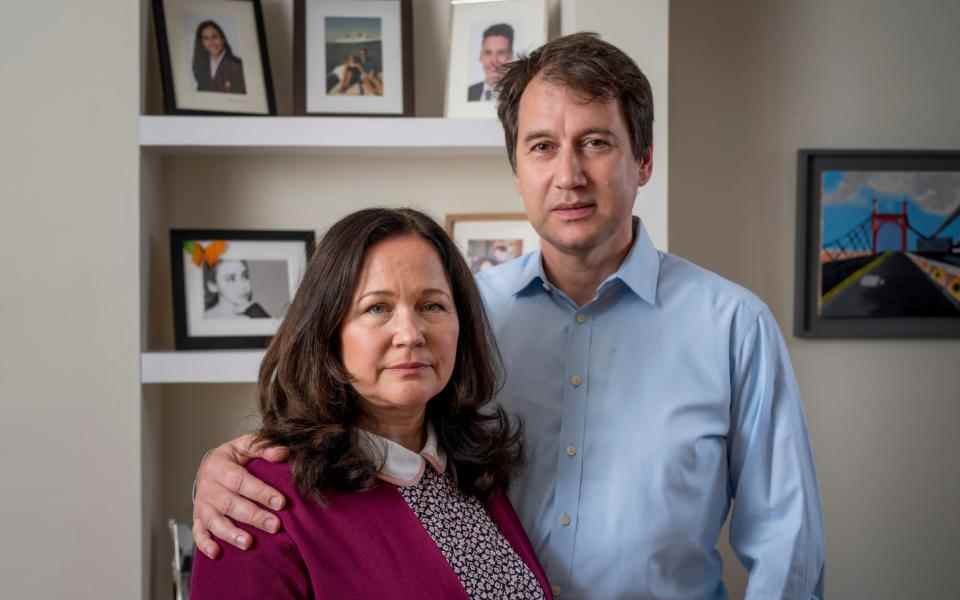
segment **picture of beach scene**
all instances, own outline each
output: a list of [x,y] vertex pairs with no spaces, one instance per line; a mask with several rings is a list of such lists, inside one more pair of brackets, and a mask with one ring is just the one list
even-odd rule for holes
[[327,84],[326,82],[327,95],[334,96],[349,95],[384,96],[383,70],[382,19],[375,17],[325,17],[326,62]]

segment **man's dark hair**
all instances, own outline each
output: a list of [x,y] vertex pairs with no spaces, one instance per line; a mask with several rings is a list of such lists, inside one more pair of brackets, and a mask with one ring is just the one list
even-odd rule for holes
[[623,52],[594,33],[582,32],[561,37],[546,44],[528,55],[503,66],[503,74],[497,85],[497,101],[498,115],[504,129],[508,158],[512,168],[516,173],[516,151],[520,100],[528,84],[539,75],[548,83],[568,88],[582,96],[585,102],[618,100],[629,132],[633,154],[638,160],[646,156],[652,144],[653,104],[652,90],[648,80],[633,60]]
[[500,385],[503,368],[474,278],[462,255],[445,231],[431,218],[415,210],[374,208],[351,213],[330,228],[318,245],[292,303],[266,353],[259,374],[259,405],[263,423],[257,438],[290,449],[294,481],[302,494],[320,499],[326,491],[356,491],[374,487],[379,466],[363,447],[358,429],[363,415],[359,396],[343,363],[340,335],[362,273],[365,258],[370,248],[382,241],[414,234],[427,241],[436,251],[450,285],[460,327],[455,362],[449,384],[427,404],[426,419],[435,430],[439,447],[445,452],[458,487],[466,493],[483,497],[498,487],[506,487],[522,458],[522,426],[511,421],[502,407],[488,407]]
[[504,23],[498,23],[491,26],[484,30],[482,40],[492,36],[501,36],[507,38],[511,49],[513,48],[514,38],[514,30],[511,25]]

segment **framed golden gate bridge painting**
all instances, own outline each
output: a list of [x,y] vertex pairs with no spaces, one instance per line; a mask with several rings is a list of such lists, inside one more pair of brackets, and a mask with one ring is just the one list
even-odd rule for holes
[[799,151],[795,326],[795,334],[802,337],[960,337],[960,151],[891,151],[803,150]]

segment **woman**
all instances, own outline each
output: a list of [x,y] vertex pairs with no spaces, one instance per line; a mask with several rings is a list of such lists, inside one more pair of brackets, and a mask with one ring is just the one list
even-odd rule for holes
[[335,83],[328,92],[328,95],[363,95],[363,73],[359,59],[353,55],[347,55],[343,64],[337,67],[332,73]]
[[244,260],[220,260],[211,267],[205,265],[203,270],[204,284],[205,319],[244,318],[271,318],[261,305],[253,301],[248,262]]
[[194,565],[192,598],[384,598],[415,599],[549,598],[549,588],[529,542],[504,492],[522,456],[520,427],[512,425],[502,408],[488,406],[497,387],[497,356],[477,288],[464,259],[442,229],[427,216],[412,210],[369,209],[349,215],[331,228],[320,243],[286,317],[265,356],[260,373],[261,441],[290,448],[289,463],[250,462],[250,471],[288,496],[289,506],[278,514],[283,528],[273,536],[248,528],[257,550],[248,553],[226,546],[219,565],[199,553]]
[[221,27],[215,21],[207,20],[198,25],[195,35],[193,71],[198,91],[202,91],[241,94],[246,94],[242,60],[234,54]]

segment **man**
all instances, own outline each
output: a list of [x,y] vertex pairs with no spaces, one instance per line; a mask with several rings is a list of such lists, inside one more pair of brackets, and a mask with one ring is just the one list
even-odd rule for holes
[[479,59],[484,71],[484,81],[473,84],[468,89],[468,101],[489,101],[496,99],[496,84],[500,79],[502,66],[513,59],[513,50],[514,30],[509,24],[501,23],[488,27],[483,33],[481,51]]
[[[649,180],[652,170],[652,94],[646,78],[625,54],[590,34],[576,34],[555,40],[507,69],[499,86],[498,111],[505,130],[508,154],[529,220],[541,237],[541,250],[477,275],[508,375],[499,400],[526,423],[528,469],[511,490],[511,499],[560,598],[726,598],[716,540],[729,512],[731,545],[749,572],[748,600],[822,598],[824,561],[820,500],[801,402],[782,338],[770,311],[752,293],[676,257],[658,252],[632,211],[637,189]],[[250,538],[212,507],[228,508],[229,516],[269,530],[271,515],[229,491],[235,489],[266,506],[279,496],[236,465],[255,454],[276,460],[282,453],[276,449],[250,451],[248,438],[218,447],[201,466],[193,529],[201,551],[216,550],[208,532],[244,545]]]

